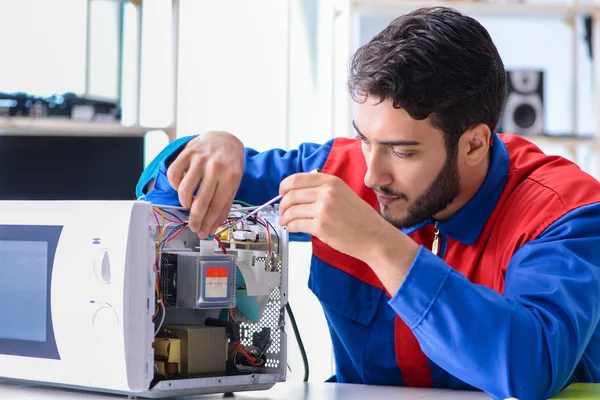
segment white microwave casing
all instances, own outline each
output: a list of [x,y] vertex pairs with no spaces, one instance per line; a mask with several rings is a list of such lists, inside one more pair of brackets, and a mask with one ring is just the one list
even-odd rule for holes
[[[152,204],[142,201],[1,201],[0,206],[0,243],[20,239],[13,232],[33,232],[51,229],[59,234],[56,243],[46,242],[49,248],[55,245],[54,260],[45,260],[52,272],[47,275],[46,334],[46,344],[24,342],[0,331],[0,377],[119,392],[146,392],[153,377],[153,325],[151,316],[154,310],[154,253]],[[28,310],[23,304],[26,298],[6,286],[0,295],[4,292],[3,306],[19,312],[20,302],[24,313]],[[16,267],[7,263],[0,250],[0,270]],[[6,347],[32,353],[24,356],[4,351]],[[39,348],[54,356],[36,357],[34,349]],[[39,286],[34,295],[42,296]],[[15,261],[17,264],[30,261],[20,259]],[[39,260],[32,260],[38,266],[43,263]],[[0,282],[2,286],[12,282]],[[40,273],[38,282],[44,278]],[[27,237],[39,237],[34,234]]]

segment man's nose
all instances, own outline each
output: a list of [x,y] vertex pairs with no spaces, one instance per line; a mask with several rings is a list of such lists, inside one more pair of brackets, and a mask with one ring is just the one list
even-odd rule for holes
[[389,186],[393,181],[393,177],[390,171],[389,164],[384,155],[374,152],[366,157],[367,171],[364,178],[364,182],[367,187],[376,188],[374,187]]

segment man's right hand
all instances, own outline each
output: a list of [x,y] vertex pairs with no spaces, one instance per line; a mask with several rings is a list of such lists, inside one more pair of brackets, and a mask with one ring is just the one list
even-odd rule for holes
[[[202,238],[214,233],[227,217],[241,181],[244,169],[244,147],[241,141],[233,135],[226,132],[208,132],[189,141],[184,149],[168,168],[167,175],[171,186],[178,192],[179,200],[183,207],[190,209],[189,226],[191,230],[198,233]],[[195,198],[193,192],[198,189]]]

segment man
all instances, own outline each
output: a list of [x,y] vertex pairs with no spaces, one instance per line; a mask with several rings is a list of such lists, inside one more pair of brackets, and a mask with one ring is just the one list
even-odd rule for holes
[[[190,227],[202,236],[215,232],[226,216],[234,197],[257,205],[281,193],[281,221],[297,239],[311,235],[314,253],[309,285],[322,304],[333,341],[337,371],[333,381],[356,383],[440,387],[456,389],[478,388],[497,398],[540,399],[550,397],[572,382],[600,382],[600,183],[563,158],[547,156],[523,138],[494,133],[506,96],[504,65],[487,31],[478,22],[449,8],[424,8],[399,18],[353,55],[349,85],[358,107],[354,123],[358,139],[335,139],[323,145],[305,144],[292,151],[273,150],[260,153],[247,149],[232,135],[220,131],[178,140],[167,147],[145,171],[138,184],[138,195],[157,203],[181,204],[190,208]],[[321,167],[323,174],[307,173]]]

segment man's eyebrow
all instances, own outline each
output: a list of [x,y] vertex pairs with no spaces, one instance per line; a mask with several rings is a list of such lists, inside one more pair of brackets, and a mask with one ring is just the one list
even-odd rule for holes
[[[407,140],[399,140],[395,141],[377,141],[377,144],[385,146],[391,146],[389,147],[398,146],[417,146],[421,144],[421,143],[417,141]],[[357,133],[360,137],[362,139],[366,139],[366,138],[360,131],[357,127],[354,120],[353,119],[352,124]]]

